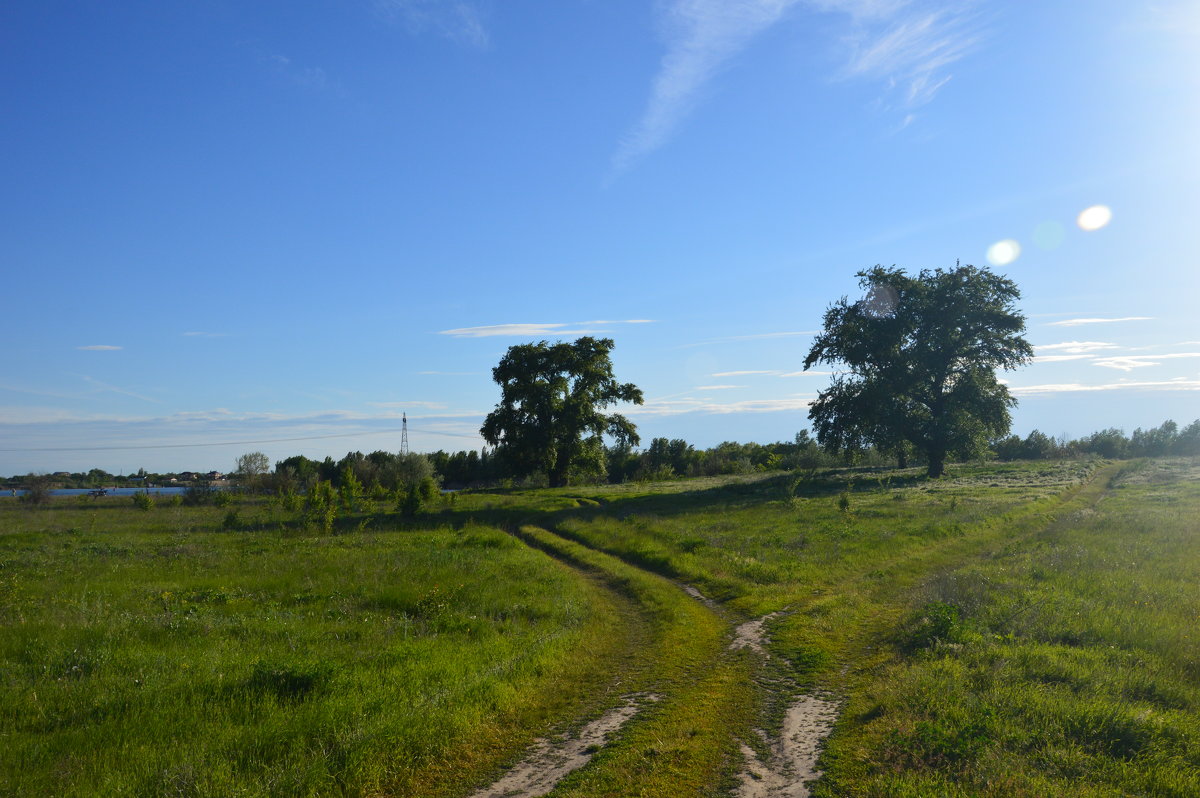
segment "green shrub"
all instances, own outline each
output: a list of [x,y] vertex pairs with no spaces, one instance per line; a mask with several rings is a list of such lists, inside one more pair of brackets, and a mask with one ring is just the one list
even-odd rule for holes
[[964,641],[967,629],[958,606],[940,601],[934,601],[924,606],[908,623],[902,647],[911,651],[931,648],[937,643],[956,643]]
[[212,500],[215,505],[219,507],[226,507],[230,505],[234,502],[234,496],[230,491],[224,490],[217,490],[212,492]]
[[155,505],[155,501],[152,495],[145,491],[140,491],[135,493],[131,496],[132,504],[137,508],[144,511],[148,511],[153,509]]
[[210,503],[213,499],[213,491],[208,486],[191,486],[186,489],[182,496],[182,503],[187,506],[198,506]]

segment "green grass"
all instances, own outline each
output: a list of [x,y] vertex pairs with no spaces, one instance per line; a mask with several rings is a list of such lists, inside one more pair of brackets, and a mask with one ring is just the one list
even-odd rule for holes
[[[0,769],[0,793],[30,795],[298,795],[409,793],[418,785],[458,783],[517,751],[552,717],[579,711],[590,700],[586,690],[607,678],[600,663],[623,650],[622,617],[629,614],[593,582],[486,526],[318,536],[292,532],[225,532],[201,510],[164,510],[165,516],[113,509],[32,511],[8,506],[1,511],[8,531],[0,535],[0,730],[5,752]],[[20,533],[12,528],[48,522],[73,526]],[[165,528],[181,521],[188,531],[154,530],[156,520]]]
[[[602,487],[460,493],[409,521],[370,501],[325,536],[304,527],[297,511],[259,500],[226,507],[133,506],[124,502],[56,501],[45,509],[0,502],[0,793],[74,795],[466,795],[520,758],[533,738],[595,716],[631,692],[659,696],[583,769],[565,779],[555,795],[728,796],[740,765],[739,740],[761,748],[753,728],[775,728],[787,701],[805,689],[830,690],[847,701],[826,755],[820,795],[1198,795],[1198,605],[1200,474],[1192,462],[1166,461],[1141,468],[1091,462],[955,466],[946,480],[928,481],[914,471],[845,470],[807,476],[768,474]],[[772,611],[770,661],[725,648],[733,624]],[[721,604],[713,610],[683,593],[679,583],[694,585]]]
[[1194,465],[1157,462],[1120,479],[1096,506],[1062,515],[1027,542],[1010,545],[986,559],[940,573],[914,593],[908,616],[892,638],[895,656],[868,675],[850,698],[846,719],[829,748],[829,775],[817,795],[1192,796],[1200,794],[1200,609],[1200,570],[1200,485]]

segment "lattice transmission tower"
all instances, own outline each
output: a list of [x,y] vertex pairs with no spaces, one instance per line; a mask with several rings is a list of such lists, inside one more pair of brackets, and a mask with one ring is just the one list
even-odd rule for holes
[[407,423],[406,413],[402,413],[402,426],[400,451],[401,455],[408,455],[409,449]]

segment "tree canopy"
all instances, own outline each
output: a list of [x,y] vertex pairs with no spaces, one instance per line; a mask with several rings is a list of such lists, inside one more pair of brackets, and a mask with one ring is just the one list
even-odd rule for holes
[[1013,281],[985,269],[962,265],[950,270],[924,270],[914,277],[899,269],[878,267],[858,273],[865,298],[853,303],[844,297],[826,310],[823,326],[805,360],[805,370],[820,362],[844,367],[811,406],[809,415],[821,443],[835,450],[853,450],[869,444],[898,455],[902,462],[909,445],[926,456],[929,476],[941,476],[947,455],[970,456],[989,439],[1008,433],[1011,420],[1009,410],[1017,402],[996,376],[996,369],[1012,369],[1031,360],[1032,348],[1024,338],[1024,317],[1014,307],[1020,293]]
[[639,442],[634,424],[618,413],[606,414],[600,411],[617,402],[643,403],[642,391],[632,383],[619,383],[613,376],[610,356],[614,341],[583,336],[572,343],[537,343],[512,346],[493,370],[493,380],[501,386],[501,400],[485,420],[480,432],[516,474],[525,475],[541,471],[547,473],[551,487],[567,485],[571,469],[603,455],[602,435],[609,434],[620,444],[634,446]]

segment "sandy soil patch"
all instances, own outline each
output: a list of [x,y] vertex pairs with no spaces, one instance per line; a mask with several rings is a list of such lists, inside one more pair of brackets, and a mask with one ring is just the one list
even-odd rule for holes
[[625,703],[607,712],[599,718],[590,722],[574,733],[536,741],[525,759],[492,785],[473,794],[470,798],[535,798],[546,795],[567,775],[585,765],[613,734],[638,713],[645,703],[657,700],[657,696],[638,694],[625,697]]
[[837,703],[813,696],[805,696],[788,708],[780,737],[772,747],[765,762],[750,747],[743,744],[741,748],[746,760],[746,769],[740,776],[740,786],[735,794],[740,798],[807,798],[810,794],[807,784],[822,775],[815,767],[821,744],[830,732],[837,715]]

